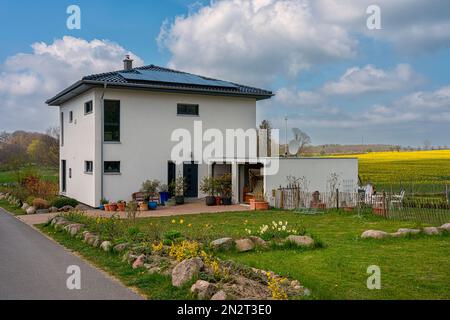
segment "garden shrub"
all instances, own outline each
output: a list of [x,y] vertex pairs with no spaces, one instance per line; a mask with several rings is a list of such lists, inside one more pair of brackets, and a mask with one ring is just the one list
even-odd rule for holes
[[32,204],[35,208],[39,210],[40,209],[48,209],[50,206],[49,202],[44,199],[40,198],[35,198],[32,203]]
[[77,206],[79,204],[77,200],[71,198],[65,197],[58,197],[54,199],[53,200],[51,204],[51,205],[57,208],[61,208],[67,205],[69,205],[73,207]]
[[182,238],[182,233],[178,231],[174,230],[170,230],[164,233],[164,239],[170,240],[173,241],[179,238]]

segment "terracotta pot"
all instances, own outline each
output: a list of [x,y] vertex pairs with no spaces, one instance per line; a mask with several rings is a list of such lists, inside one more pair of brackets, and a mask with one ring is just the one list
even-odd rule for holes
[[106,211],[110,211],[110,207],[109,204],[104,204],[104,210]]
[[125,211],[126,203],[124,202],[120,202],[122,203],[118,203],[117,206],[119,211],[123,212]]
[[117,204],[113,203],[115,204],[109,204],[109,211],[116,211],[118,207]]
[[254,199],[250,199],[250,210],[268,210],[269,208],[269,203],[265,201],[257,201]]
[[220,196],[216,196],[215,199],[215,204],[217,205],[221,205],[221,197]]
[[140,211],[148,211],[148,202],[144,202],[139,205]]

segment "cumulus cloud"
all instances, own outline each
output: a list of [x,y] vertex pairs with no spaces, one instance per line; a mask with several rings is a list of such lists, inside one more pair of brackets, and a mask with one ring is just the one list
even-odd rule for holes
[[357,41],[350,36],[344,27],[316,19],[310,0],[288,0],[284,1],[268,0],[231,0],[214,2],[189,15],[177,17],[173,23],[165,23],[162,28],[158,40],[161,47],[169,50],[171,54],[170,66],[201,74],[254,84],[268,84],[278,76],[296,77],[300,71],[316,65],[354,57]]
[[0,128],[4,130],[26,129],[31,130],[42,130],[56,123],[57,115],[54,108],[45,105],[44,101],[84,76],[90,74],[122,69],[123,65],[122,61],[125,54],[130,54],[138,65],[144,63],[141,59],[116,43],[105,40],[95,40],[89,41],[68,36],[66,36],[49,44],[42,42],[31,44],[32,53],[19,53],[6,59],[4,63],[0,65],[0,112],[2,116],[0,120]]
[[372,65],[367,65],[363,68],[357,67],[350,68],[342,75],[338,81],[328,82],[323,87],[323,92],[327,94],[336,94],[340,95],[345,94],[361,94],[371,92],[394,91],[413,87],[423,81],[421,77],[414,72],[410,65],[406,64],[399,64],[392,70],[385,71],[377,68]]

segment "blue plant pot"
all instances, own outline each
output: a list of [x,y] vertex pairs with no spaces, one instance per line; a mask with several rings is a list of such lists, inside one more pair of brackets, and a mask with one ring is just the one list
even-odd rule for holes
[[102,203],[99,207],[100,210],[104,210],[104,206]]
[[156,210],[157,208],[157,202],[155,201],[150,201],[148,204],[149,210]]
[[163,206],[169,199],[169,192],[159,192],[160,198],[160,202]]

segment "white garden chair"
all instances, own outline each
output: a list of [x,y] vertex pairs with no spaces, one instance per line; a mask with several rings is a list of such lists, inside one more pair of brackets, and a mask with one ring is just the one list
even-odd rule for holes
[[392,195],[390,202],[390,208],[392,208],[396,207],[401,208],[403,203],[403,200],[405,195],[405,191],[403,190],[397,195]]

